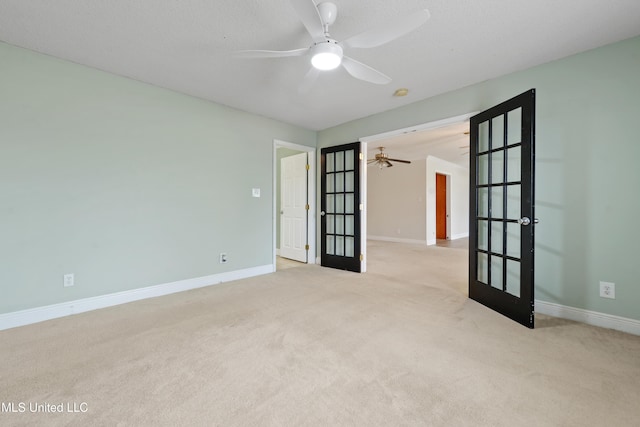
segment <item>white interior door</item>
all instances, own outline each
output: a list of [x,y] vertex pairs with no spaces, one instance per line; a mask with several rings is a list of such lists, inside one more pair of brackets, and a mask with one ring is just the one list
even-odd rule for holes
[[281,216],[280,256],[302,262],[307,262],[307,166],[307,153],[303,153],[281,159]]

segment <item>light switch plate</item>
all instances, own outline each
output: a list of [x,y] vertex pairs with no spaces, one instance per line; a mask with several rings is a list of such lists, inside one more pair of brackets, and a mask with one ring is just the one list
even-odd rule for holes
[[258,198],[260,197],[260,188],[253,188],[252,191],[252,196]]
[[68,273],[70,274],[64,274],[63,279],[63,286],[65,287],[69,287],[74,286],[74,274],[72,273]]

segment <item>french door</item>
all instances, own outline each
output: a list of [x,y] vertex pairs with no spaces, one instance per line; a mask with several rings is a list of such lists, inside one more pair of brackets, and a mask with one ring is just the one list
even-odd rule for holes
[[470,188],[469,297],[498,312],[530,328],[534,328],[534,226],[537,221],[534,214],[535,107],[535,90],[533,89],[478,114],[470,119]]
[[357,272],[361,272],[361,245],[360,175],[361,151],[360,142],[321,149],[321,237],[321,265],[324,266]]

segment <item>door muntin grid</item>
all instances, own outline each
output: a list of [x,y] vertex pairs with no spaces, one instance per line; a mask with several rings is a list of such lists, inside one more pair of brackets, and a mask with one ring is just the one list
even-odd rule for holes
[[326,238],[324,253],[327,255],[353,257],[355,253],[355,214],[356,208],[355,204],[356,196],[355,177],[356,169],[354,163],[356,152],[355,148],[349,150],[327,153],[325,158],[326,166],[326,192],[325,196]]
[[522,185],[520,171],[522,136],[521,132],[522,108],[519,107],[479,123],[476,158],[476,193],[477,261],[476,281],[520,297],[519,277],[520,251],[520,226],[518,222],[521,212],[520,190]]

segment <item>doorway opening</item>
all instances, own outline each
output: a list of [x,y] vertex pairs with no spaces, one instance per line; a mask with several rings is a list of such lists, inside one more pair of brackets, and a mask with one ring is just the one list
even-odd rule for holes
[[315,209],[316,193],[315,184],[316,180],[315,173],[315,148],[274,139],[273,155],[273,271],[290,268],[306,264],[314,264],[316,259],[315,235],[316,223]]
[[[445,228],[443,240],[465,240],[468,236],[469,182],[469,137],[468,133],[469,119],[478,112],[470,113],[406,128],[361,138],[365,155],[364,164],[375,155],[376,147],[384,146],[387,152],[394,157],[405,158],[413,162],[409,165],[398,165],[392,168],[384,168],[383,172],[392,172],[399,177],[397,182],[393,174],[389,174],[384,178],[368,179],[366,167],[363,177],[363,199],[364,205],[363,222],[367,225],[363,231],[363,249],[368,239],[410,244],[437,245],[436,174],[445,175]],[[410,231],[405,225],[415,221],[418,217],[422,227],[413,227]],[[418,176],[404,181],[399,180],[400,175]],[[385,188],[381,191],[375,187],[380,182],[385,182]],[[370,169],[370,178],[382,172]],[[407,168],[403,173],[394,173],[401,168]],[[409,174],[409,168],[413,168],[415,172]],[[400,209],[401,204],[406,208]],[[384,210],[376,207],[383,206]]]
[[451,203],[450,200],[450,175],[436,172],[436,222],[436,240],[439,242],[443,240],[450,240],[450,222],[449,220]]

